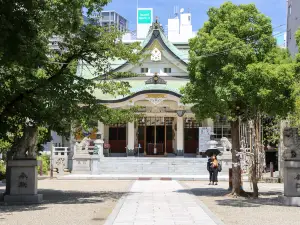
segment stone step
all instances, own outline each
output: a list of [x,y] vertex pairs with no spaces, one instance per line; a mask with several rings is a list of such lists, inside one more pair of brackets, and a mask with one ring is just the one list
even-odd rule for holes
[[180,175],[207,175],[206,164],[208,159],[202,158],[148,158],[126,157],[121,158],[115,157],[109,157],[100,159],[100,173],[103,174],[147,174],[157,174]]

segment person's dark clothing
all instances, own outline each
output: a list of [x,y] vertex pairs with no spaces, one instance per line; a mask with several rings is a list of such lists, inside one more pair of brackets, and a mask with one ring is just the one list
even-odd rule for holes
[[218,168],[212,168],[211,177],[210,182],[218,182]]
[[207,164],[207,169],[209,173],[209,178],[210,182],[218,182],[218,167],[213,167],[211,159],[209,157]]
[[207,171],[210,172],[211,168],[211,158],[209,158],[207,164]]

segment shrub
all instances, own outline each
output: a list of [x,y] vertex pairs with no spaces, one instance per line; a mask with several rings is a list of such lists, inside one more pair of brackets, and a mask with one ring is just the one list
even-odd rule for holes
[[5,161],[1,160],[0,161],[0,180],[5,179],[6,171],[6,165]]
[[[37,160],[41,160],[42,162],[42,168],[43,174],[47,175],[49,170],[50,170],[50,156],[44,153],[44,154],[41,155],[37,157]],[[40,166],[38,166],[38,171],[40,171]]]

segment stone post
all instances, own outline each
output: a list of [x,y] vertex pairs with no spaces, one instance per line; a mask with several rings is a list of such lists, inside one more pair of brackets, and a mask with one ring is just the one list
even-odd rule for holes
[[4,196],[4,202],[11,203],[40,203],[43,199],[43,195],[37,193],[37,180],[38,182],[37,175],[38,177],[36,166],[40,165],[38,160],[32,159],[26,159],[24,160],[21,159],[17,160],[9,160],[8,165],[10,168],[11,173],[10,174],[10,181],[11,179],[9,194]]
[[103,158],[104,156],[103,152],[103,148],[104,142],[102,138],[102,134],[101,132],[97,132],[97,139],[93,142],[95,143],[95,147],[98,152],[96,154],[96,151],[93,153],[99,156],[99,158]]
[[98,131],[97,134],[97,139],[93,142],[95,143],[95,147],[93,155],[91,157],[91,174],[99,174],[100,172],[100,161],[104,156],[103,151],[103,147],[104,141],[102,139],[102,135],[101,131]]
[[284,195],[279,197],[283,204],[293,206],[300,206],[300,151],[299,147],[300,141],[300,137],[298,134],[298,128],[284,128],[283,133],[283,144],[285,148],[283,152],[281,152],[284,160],[284,172],[283,176],[284,180]]

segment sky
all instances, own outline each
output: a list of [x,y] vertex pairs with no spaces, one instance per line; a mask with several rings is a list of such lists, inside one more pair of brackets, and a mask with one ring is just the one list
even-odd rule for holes
[[[154,19],[157,15],[159,17],[159,21],[163,26],[167,25],[167,19],[173,16],[174,6],[185,9],[185,11],[189,10],[192,14],[192,20],[193,30],[196,31],[201,28],[203,24],[208,18],[206,13],[210,7],[218,7],[227,0],[112,0],[112,2],[107,5],[103,10],[114,10],[121,15],[126,18],[129,22],[129,30],[136,30],[136,15],[137,1],[139,8],[153,8],[154,12]],[[272,19],[273,27],[277,27],[281,25],[285,25],[274,30],[274,34],[282,32],[286,30],[286,0],[232,0],[233,3],[238,4],[245,4],[254,3],[260,11]],[[282,34],[277,37],[279,45],[283,44],[283,40],[284,36]]]

